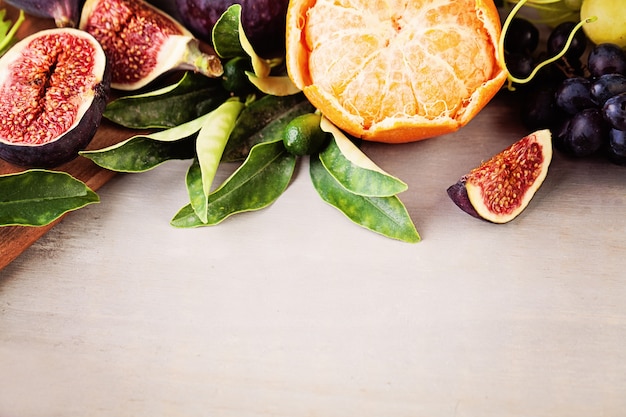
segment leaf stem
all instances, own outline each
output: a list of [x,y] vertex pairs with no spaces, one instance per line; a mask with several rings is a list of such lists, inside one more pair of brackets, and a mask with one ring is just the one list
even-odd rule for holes
[[0,42],[0,52],[4,50],[11,42],[17,31],[25,19],[25,15],[23,10],[20,10],[20,13],[16,21],[13,25],[9,31],[5,36]]
[[[579,22],[570,33],[564,46],[560,52],[552,57],[545,60],[536,66],[530,74],[525,78],[519,78],[514,76],[509,73],[508,78],[508,83],[507,87],[510,91],[514,91],[513,83],[524,84],[532,80],[542,68],[558,60],[565,55],[570,46],[577,31],[585,24],[594,22],[597,20],[597,16],[592,16]],[[506,18],[498,44],[498,60],[500,65],[507,70],[504,53],[504,43],[506,32],[517,12],[523,7],[527,0],[519,0]]]

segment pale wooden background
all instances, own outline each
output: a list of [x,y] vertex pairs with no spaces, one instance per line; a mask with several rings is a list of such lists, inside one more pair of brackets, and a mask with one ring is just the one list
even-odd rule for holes
[[544,185],[521,217],[506,225],[487,224],[463,214],[448,198],[444,190],[466,171],[525,134],[509,101],[497,98],[465,129],[443,137],[401,146],[366,145],[364,149],[382,167],[406,181],[410,188],[402,197],[424,240],[414,245],[392,241],[359,228],[318,198],[310,183],[305,160],[287,192],[269,209],[232,218],[213,228],[177,231],[167,222],[186,201],[184,182],[185,162],[172,162],[146,174],[118,175],[99,191],[103,202],[72,214],[0,273],[0,416],[192,416],[385,417],[512,416],[557,417],[622,416],[626,407],[626,259],[626,169],[600,161],[568,161],[557,154]]

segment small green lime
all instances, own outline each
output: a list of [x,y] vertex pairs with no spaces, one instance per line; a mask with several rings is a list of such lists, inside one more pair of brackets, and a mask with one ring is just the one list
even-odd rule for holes
[[293,119],[286,125],[283,138],[283,141],[287,151],[294,155],[300,156],[313,154],[319,151],[326,142],[327,136],[325,132],[321,130],[320,126],[321,116],[315,113],[307,113],[298,116]]
[[223,66],[222,85],[226,90],[236,95],[244,95],[252,91],[254,87],[249,80],[246,71],[252,71],[252,66],[250,58],[240,57],[236,57],[227,61]]

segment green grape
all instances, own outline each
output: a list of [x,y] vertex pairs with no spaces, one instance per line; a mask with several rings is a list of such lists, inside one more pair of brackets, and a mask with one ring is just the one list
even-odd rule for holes
[[564,5],[568,8],[573,11],[578,11],[581,9],[582,1],[583,0],[563,0]]
[[611,0],[583,0],[581,5],[580,16],[581,19],[587,19],[595,16],[598,19],[594,22],[583,25],[583,29],[588,38],[595,44],[606,43],[613,43],[618,45],[623,48],[626,48],[626,18],[626,8],[622,2]]
[[[523,10],[519,11],[527,18],[538,23],[546,24],[550,26],[556,26],[561,23],[567,21],[579,21],[579,11],[582,0],[528,0],[524,2],[524,8],[529,13],[523,13]],[[511,5],[518,4],[521,0],[509,0],[504,2]]]
[[566,1],[564,0],[553,3],[547,4],[543,7],[538,9],[538,14],[543,22],[551,26],[557,26],[561,23],[568,21],[578,21],[579,17],[579,9],[572,7],[573,5],[568,3],[574,3],[574,1]]

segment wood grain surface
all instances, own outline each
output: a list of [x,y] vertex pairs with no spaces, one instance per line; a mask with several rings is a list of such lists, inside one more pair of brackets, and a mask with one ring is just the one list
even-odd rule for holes
[[[168,222],[188,200],[184,179],[190,161],[170,161],[147,173],[114,175],[73,161],[98,191],[102,201],[67,215],[0,272],[0,417],[382,417],[623,417],[626,409],[626,167],[612,165],[601,157],[577,160],[555,153],[546,180],[524,212],[512,222],[500,226],[476,219],[458,210],[444,190],[477,165],[528,133],[519,121],[518,96],[502,92],[461,131],[406,145],[363,144],[363,151],[382,168],[406,182],[410,188],[400,196],[423,239],[415,245],[390,240],[359,227],[319,198],[309,179],[307,158],[300,159],[292,182],[282,196],[267,209],[235,215],[214,227],[180,231]],[[25,246],[35,238],[9,228],[3,234]],[[117,136],[105,126],[94,143],[115,141]],[[226,164],[217,171],[216,183],[226,179],[235,167]]]
[[[0,227],[0,270],[11,262],[33,243],[58,223],[58,220],[50,225],[39,227],[24,227],[20,226]],[[85,183],[94,190],[98,189],[113,177],[114,173],[101,168],[86,158],[78,157],[76,159],[53,169],[67,172]],[[100,127],[88,149],[98,149],[118,142],[130,136],[131,132],[127,129],[121,128],[103,120]],[[20,28],[16,38],[20,39],[38,30],[52,27],[50,20],[34,18],[29,16]],[[0,160],[0,174],[14,173],[25,169]],[[7,9],[7,17],[15,21],[17,14],[14,8],[5,5],[0,0],[0,6]]]
[[[507,146],[523,133],[513,104],[503,96],[497,98],[466,127],[445,137],[399,146],[364,144],[364,152],[386,170],[407,182],[410,190],[400,195],[424,240],[413,245],[387,239],[358,227],[318,197],[308,175],[306,158],[300,161],[293,182],[273,205],[261,211],[236,215],[215,227],[186,230],[173,229],[168,222],[187,201],[184,177],[190,161],[171,161],[147,173],[117,175],[100,189],[101,203],[75,211],[0,272],[0,416],[103,417],[354,417],[622,417],[626,408],[626,256],[626,170],[598,159],[575,161],[556,154],[545,182],[524,212],[509,224],[495,225],[467,216],[450,201],[444,190],[477,163]],[[229,167],[220,167],[216,182],[227,177]]]

